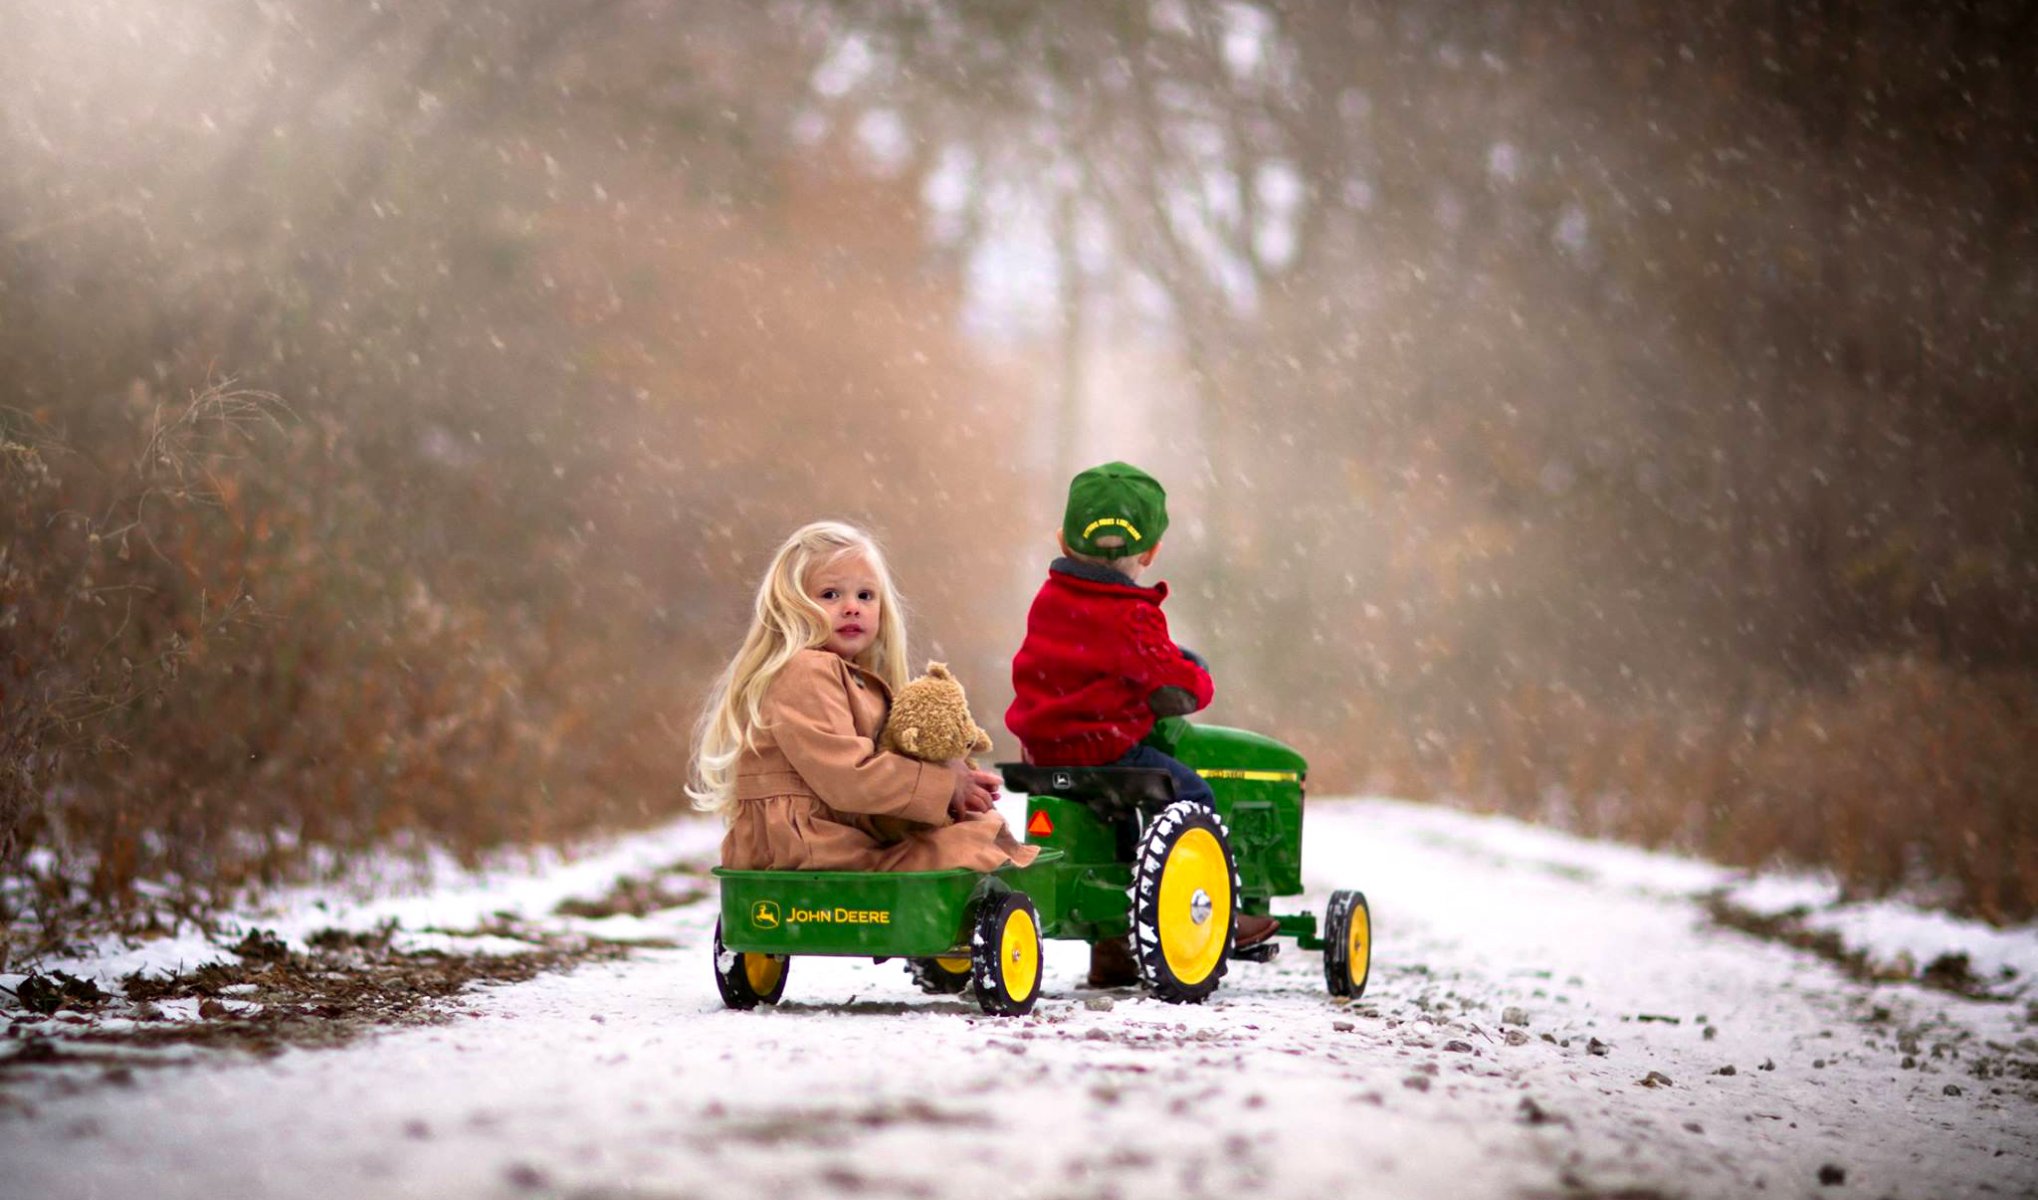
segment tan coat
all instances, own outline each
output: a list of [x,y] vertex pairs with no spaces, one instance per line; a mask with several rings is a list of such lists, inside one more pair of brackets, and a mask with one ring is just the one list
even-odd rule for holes
[[736,805],[721,851],[722,864],[730,868],[901,871],[965,867],[982,871],[1031,862],[1039,849],[1016,842],[997,813],[976,814],[956,823],[947,812],[956,776],[946,765],[924,763],[875,747],[891,701],[884,681],[826,650],[812,649],[798,653],[766,691],[754,747],[739,759],[736,772]]

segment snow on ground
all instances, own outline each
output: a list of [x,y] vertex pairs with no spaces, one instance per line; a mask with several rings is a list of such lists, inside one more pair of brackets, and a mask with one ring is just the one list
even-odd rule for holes
[[[1726,885],[1745,906],[1794,907],[1812,892],[1682,860],[1433,808],[1371,800],[1310,803],[1303,896],[1277,905],[1320,912],[1332,887],[1362,887],[1372,904],[1378,948],[1367,996],[1346,1006],[1324,995],[1320,955],[1288,949],[1270,965],[1238,964],[1209,1004],[1183,1007],[1082,987],[1083,946],[1050,943],[1046,994],[1031,1018],[993,1020],[963,1000],[920,996],[896,962],[798,959],[778,1009],[725,1011],[708,968],[711,902],[597,922],[545,916],[562,896],[598,896],[612,875],[710,855],[718,829],[684,824],[586,858],[374,904],[298,903],[256,921],[294,938],[322,926],[400,918],[408,929],[464,930],[495,910],[656,940],[631,958],[472,994],[446,1025],[390,1031],[340,1050],[292,1050],[265,1061],[207,1055],[112,1086],[51,1075],[16,1077],[18,1106],[0,1119],[0,1197],[401,1197],[1134,1196],[1661,1197],[2038,1195],[2038,1050],[2031,1001],[1979,1003],[1905,984],[1864,985],[1804,952],[1710,925],[1694,897]],[[1924,960],[1947,948],[1969,952],[1979,975],[2012,966],[2019,989],[2038,972],[2038,930],[1995,931],[1872,905],[1830,917],[1848,932]]]

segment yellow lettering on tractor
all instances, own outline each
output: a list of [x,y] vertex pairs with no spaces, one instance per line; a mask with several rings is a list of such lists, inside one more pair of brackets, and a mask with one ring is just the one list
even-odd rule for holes
[[1206,779],[1221,779],[1266,782],[1301,782],[1302,773],[1291,771],[1256,770],[1232,769],[1207,769],[1197,768],[1197,774]]
[[890,910],[861,910],[840,906],[822,909],[811,909],[793,906],[786,919],[793,923],[832,924],[861,924],[890,925],[892,914]]

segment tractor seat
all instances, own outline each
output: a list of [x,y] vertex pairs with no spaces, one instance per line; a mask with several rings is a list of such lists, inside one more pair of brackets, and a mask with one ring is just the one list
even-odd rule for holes
[[1023,763],[997,763],[1006,787],[1031,796],[1052,796],[1084,802],[1100,820],[1109,821],[1137,812],[1156,813],[1176,800],[1174,779],[1167,771],[1155,768],[1046,766]]

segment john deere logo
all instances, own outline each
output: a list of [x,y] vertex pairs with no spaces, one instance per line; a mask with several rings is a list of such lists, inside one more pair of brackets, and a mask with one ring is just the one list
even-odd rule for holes
[[767,929],[777,928],[781,923],[781,916],[778,904],[771,901],[758,901],[752,906],[751,919],[754,926]]

